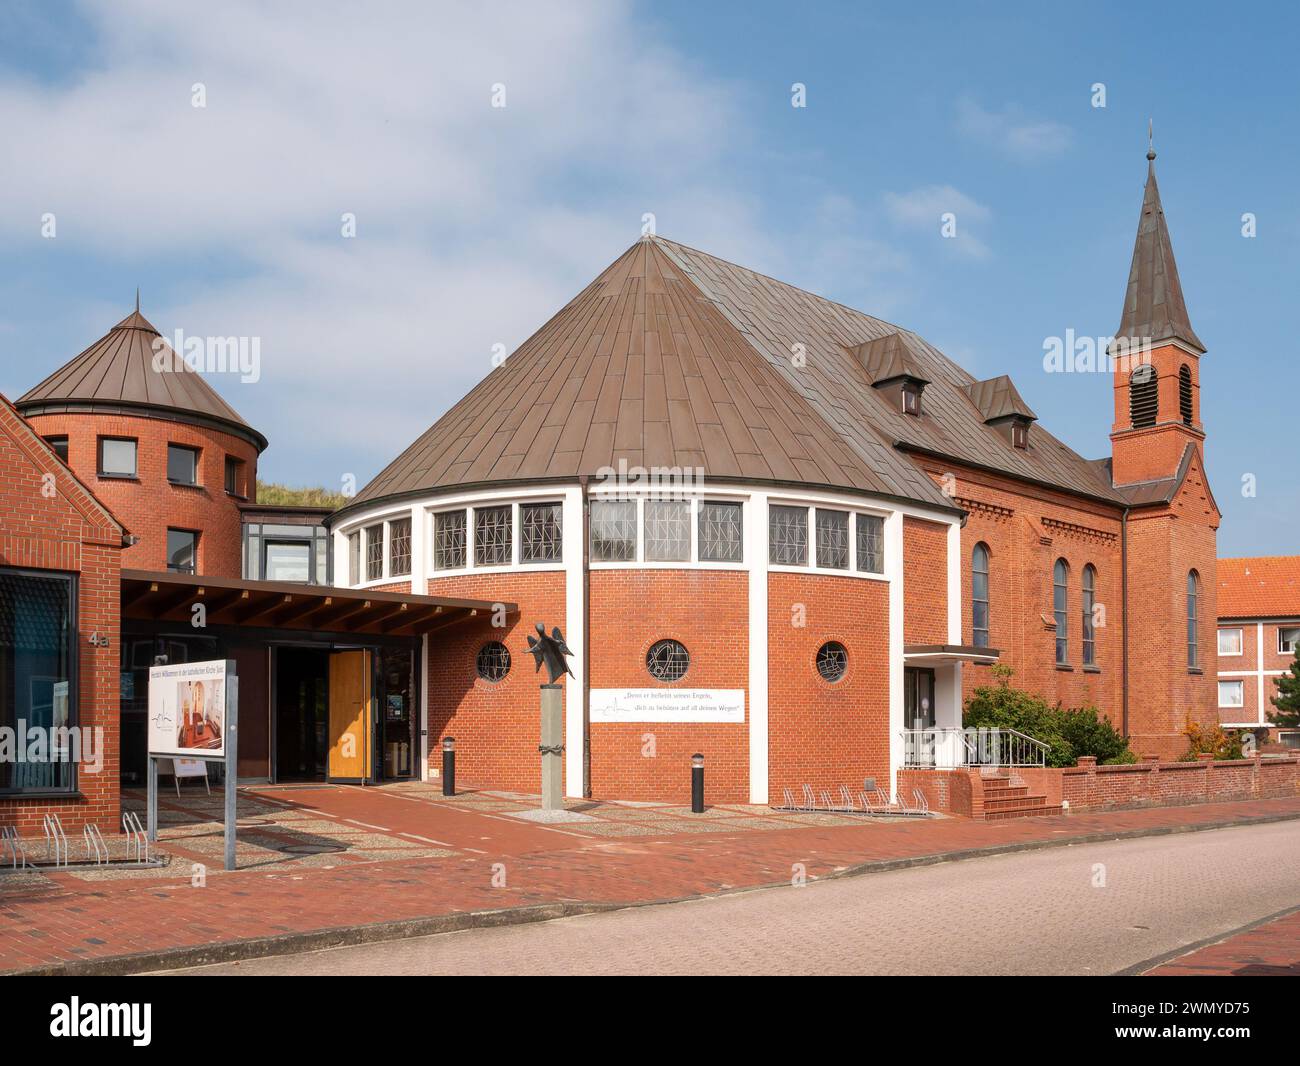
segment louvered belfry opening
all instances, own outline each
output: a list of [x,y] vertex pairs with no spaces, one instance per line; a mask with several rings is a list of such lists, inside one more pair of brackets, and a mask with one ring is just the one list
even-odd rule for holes
[[1131,372],[1129,386],[1130,416],[1131,425],[1135,428],[1154,426],[1157,420],[1158,400],[1158,383],[1155,368],[1149,364],[1142,364]]
[[1184,424],[1192,426],[1193,420],[1192,376],[1188,366],[1185,364],[1180,367],[1179,374],[1179,400],[1180,416]]

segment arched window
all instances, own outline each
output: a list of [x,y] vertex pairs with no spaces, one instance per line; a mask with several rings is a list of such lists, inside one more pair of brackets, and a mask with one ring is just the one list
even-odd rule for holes
[[989,566],[990,554],[987,545],[981,542],[974,547],[972,554],[972,641],[975,647],[987,647],[989,643]]
[[1157,416],[1158,400],[1158,387],[1157,376],[1154,366],[1146,363],[1135,368],[1130,375],[1130,420],[1133,427],[1146,427],[1155,425]]
[[1198,621],[1199,576],[1196,570],[1189,571],[1187,583],[1187,663],[1189,669],[1197,669],[1199,665],[1197,625]]
[[1082,643],[1083,665],[1088,666],[1096,665],[1094,622],[1096,571],[1091,563],[1084,567],[1082,574]]
[[1056,627],[1056,662],[1063,665],[1068,663],[1068,587],[1069,567],[1064,559],[1058,559],[1055,564],[1053,574],[1053,589],[1054,615]]
[[1180,416],[1184,424],[1191,426],[1193,422],[1193,409],[1192,376],[1189,367],[1185,364],[1180,367],[1179,374],[1179,402]]

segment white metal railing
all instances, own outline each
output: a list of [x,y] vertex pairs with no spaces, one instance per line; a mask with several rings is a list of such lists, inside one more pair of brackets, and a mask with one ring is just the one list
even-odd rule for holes
[[1006,767],[1044,767],[1049,745],[1016,730],[1007,728],[973,728],[945,728],[915,729],[902,731],[905,768]]

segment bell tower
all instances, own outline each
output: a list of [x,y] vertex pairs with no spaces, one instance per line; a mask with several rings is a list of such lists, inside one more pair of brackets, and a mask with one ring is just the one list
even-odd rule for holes
[[1190,324],[1154,170],[1155,151],[1149,148],[1147,178],[1121,322],[1110,350],[1114,360],[1114,420],[1111,433],[1113,482],[1118,486],[1174,477],[1190,442],[1201,452],[1205,434],[1200,415],[1199,360],[1206,350]]

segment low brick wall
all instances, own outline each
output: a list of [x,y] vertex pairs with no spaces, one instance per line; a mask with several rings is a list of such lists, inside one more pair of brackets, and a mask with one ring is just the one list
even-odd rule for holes
[[1099,810],[1154,806],[1168,806],[1247,799],[1285,798],[1300,795],[1300,758],[1256,758],[1221,761],[1203,757],[1194,762],[1169,762],[1149,758],[1138,764],[1099,766],[1095,757],[1081,757],[1076,767],[1061,770],[1062,797],[1072,809]]

